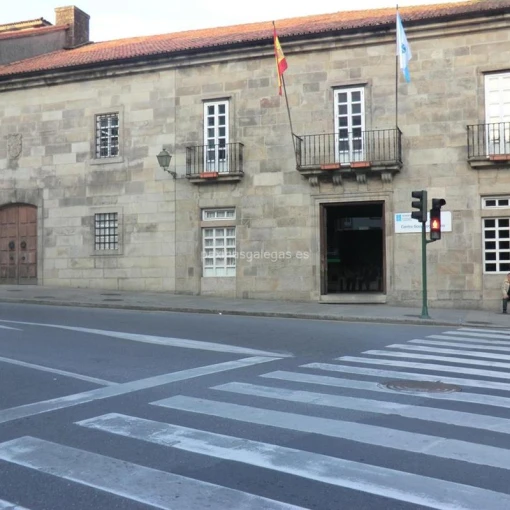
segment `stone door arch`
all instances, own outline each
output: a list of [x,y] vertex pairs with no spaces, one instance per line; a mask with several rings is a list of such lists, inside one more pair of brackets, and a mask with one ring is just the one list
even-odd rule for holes
[[25,204],[11,204],[0,208],[0,284],[37,284],[37,207]]

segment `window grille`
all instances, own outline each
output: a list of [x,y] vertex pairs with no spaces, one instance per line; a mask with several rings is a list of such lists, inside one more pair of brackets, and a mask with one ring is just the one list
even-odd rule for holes
[[487,198],[483,198],[483,207],[486,208],[506,208],[510,207],[510,197],[485,197]]
[[210,276],[235,276],[236,272],[236,231],[235,227],[225,227],[223,228],[203,228],[203,274],[205,277]]
[[98,115],[96,118],[96,158],[104,158],[117,157],[119,154],[119,117],[117,113],[111,113],[109,114]]
[[229,208],[227,209],[209,209],[203,210],[202,218],[206,221],[222,220],[226,220],[235,219],[235,208]]
[[117,213],[99,213],[95,215],[95,250],[118,250],[118,217]]
[[510,218],[485,218],[483,221],[483,239],[484,267],[485,273],[489,273],[510,272]]

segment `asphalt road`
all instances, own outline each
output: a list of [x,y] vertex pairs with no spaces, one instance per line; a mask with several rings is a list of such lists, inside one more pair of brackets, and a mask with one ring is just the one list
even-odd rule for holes
[[[190,314],[137,312],[0,304],[0,509],[59,510],[128,510],[156,508],[178,510],[271,510],[282,509],[347,510],[412,510],[425,509],[509,510],[510,504],[508,435],[510,431],[510,330],[404,326]],[[443,382],[416,390],[409,387],[425,382]]]

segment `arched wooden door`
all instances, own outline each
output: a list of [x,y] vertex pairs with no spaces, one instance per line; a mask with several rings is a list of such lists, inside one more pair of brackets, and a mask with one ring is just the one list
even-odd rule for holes
[[37,207],[24,204],[14,204],[0,208],[0,284],[37,284]]

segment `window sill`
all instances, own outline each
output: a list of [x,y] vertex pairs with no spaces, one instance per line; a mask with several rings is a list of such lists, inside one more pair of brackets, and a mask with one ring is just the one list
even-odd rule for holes
[[98,158],[90,159],[89,164],[92,165],[102,165],[107,164],[122,163],[125,159],[121,156],[117,156],[119,157],[103,158]]
[[123,255],[122,250],[118,249],[119,250],[94,250],[91,255],[94,256],[119,256]]

